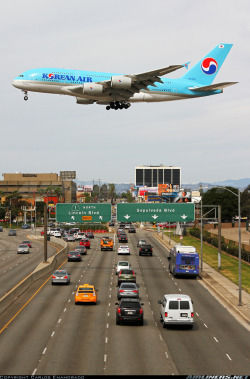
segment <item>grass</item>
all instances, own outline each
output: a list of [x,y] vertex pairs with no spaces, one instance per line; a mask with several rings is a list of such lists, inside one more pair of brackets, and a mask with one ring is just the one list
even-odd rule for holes
[[[218,270],[218,249],[204,242],[203,243],[203,261],[219,272],[230,280],[237,285],[239,284],[239,263],[237,258],[231,256],[221,252],[221,268],[222,269]],[[241,262],[241,281],[242,287],[246,292],[250,293],[250,266],[242,261]],[[183,245],[191,246],[195,247],[200,256],[201,244],[200,240],[189,235],[184,237],[183,238]],[[180,244],[180,237],[171,235],[171,239]],[[168,236],[170,234],[164,233]]]

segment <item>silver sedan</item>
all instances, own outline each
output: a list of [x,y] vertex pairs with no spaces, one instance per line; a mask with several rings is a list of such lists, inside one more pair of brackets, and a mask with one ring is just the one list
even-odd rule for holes
[[117,297],[119,301],[122,298],[139,298],[139,291],[138,286],[134,283],[121,283],[117,293]]
[[18,255],[20,253],[27,253],[28,255],[29,251],[29,246],[26,244],[20,244],[18,247],[17,251]]
[[51,285],[60,283],[63,284],[69,284],[70,282],[70,274],[66,271],[68,270],[56,270],[53,274],[51,278]]

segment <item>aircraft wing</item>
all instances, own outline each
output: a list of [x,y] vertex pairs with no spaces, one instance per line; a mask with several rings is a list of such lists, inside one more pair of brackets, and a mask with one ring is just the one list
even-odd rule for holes
[[140,92],[141,88],[147,90],[149,85],[150,86],[156,87],[155,82],[163,83],[160,77],[174,71],[179,69],[185,67],[185,65],[174,65],[163,68],[138,74],[126,75],[123,76],[131,79],[131,87],[126,89],[118,88],[112,88],[111,80],[98,82],[104,86],[104,92],[108,95],[114,100],[118,100],[119,101],[123,100],[127,100],[136,93]]
[[201,92],[205,91],[205,92],[209,91],[213,91],[223,89],[223,88],[239,83],[237,82],[225,82],[223,83],[219,83],[205,86],[199,87],[189,87],[189,90],[196,92]]
[[[109,96],[113,100],[121,101],[123,100],[127,100],[136,93],[140,92],[141,89],[149,89],[146,87],[151,86],[156,87],[155,82],[163,83],[160,77],[174,71],[187,66],[188,64],[182,65],[174,65],[159,69],[142,73],[129,75],[122,75],[118,77],[129,78],[131,82],[131,86],[124,88],[113,88],[111,80],[96,82],[94,83],[103,85],[103,95]],[[68,93],[70,92],[76,95],[82,93],[83,86],[81,85],[79,86],[70,86],[63,89],[63,92]]]

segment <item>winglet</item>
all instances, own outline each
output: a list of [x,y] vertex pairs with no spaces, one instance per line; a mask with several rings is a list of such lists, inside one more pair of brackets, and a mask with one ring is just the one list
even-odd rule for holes
[[183,63],[183,67],[185,67],[188,71],[188,65],[192,62],[188,62],[184,64]]

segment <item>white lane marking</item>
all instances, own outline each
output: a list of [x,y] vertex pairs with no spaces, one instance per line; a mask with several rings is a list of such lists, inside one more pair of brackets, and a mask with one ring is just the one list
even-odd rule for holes
[[59,319],[58,323],[62,322],[61,321],[61,319]]
[[181,289],[179,288],[180,293],[181,291]]
[[162,341],[162,337],[163,336],[159,335],[160,340]]
[[46,352],[47,348],[45,348],[42,354],[44,355]]
[[109,311],[107,314],[108,318],[110,315]]
[[204,325],[207,329],[209,327],[204,323]]
[[213,337],[216,342],[218,343],[218,339],[217,341],[216,337]]
[[109,328],[109,323],[107,323],[106,327]]
[[168,359],[168,355],[166,351],[165,354],[167,359]]
[[199,315],[196,311],[196,314],[199,318]]
[[227,356],[229,360],[232,360],[228,354],[225,355]]
[[32,376],[35,375],[35,374],[37,370],[37,368],[32,372]]
[[106,336],[105,341],[105,343],[108,343],[108,338]]
[[111,304],[110,302],[108,306],[110,307],[110,303]]
[[66,308],[65,307],[64,312],[66,312]]
[[55,331],[53,331],[51,335],[51,337],[53,337],[55,333]]
[[67,301],[70,302],[72,300],[70,299]]

